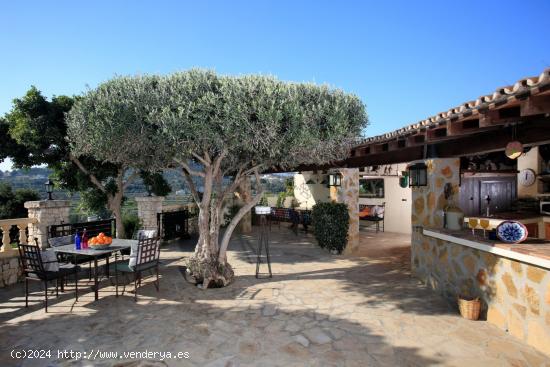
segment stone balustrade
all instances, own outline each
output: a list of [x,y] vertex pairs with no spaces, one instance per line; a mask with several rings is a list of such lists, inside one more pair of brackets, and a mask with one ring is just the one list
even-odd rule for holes
[[19,230],[19,242],[27,245],[27,237],[26,230],[28,226],[37,222],[37,218],[18,218],[16,219],[10,219],[0,220],[0,229],[2,233],[2,246],[0,250],[0,258],[16,256],[18,253],[17,249],[12,248],[9,234],[10,230],[13,226],[17,226]]
[[19,242],[25,244],[29,243],[28,242],[26,231],[28,227],[36,223],[38,219],[32,218],[19,218],[15,219],[10,219],[0,220],[0,230],[2,234],[2,245],[0,249],[0,288],[16,283],[20,275],[20,271],[18,257],[18,250],[12,247],[9,233],[12,226],[17,226],[19,233]]

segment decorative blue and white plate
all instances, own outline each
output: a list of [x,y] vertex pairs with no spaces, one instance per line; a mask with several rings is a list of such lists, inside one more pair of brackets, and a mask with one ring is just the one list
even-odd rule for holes
[[526,239],[528,235],[528,231],[526,227],[522,223],[515,221],[504,221],[498,225],[496,230],[498,238],[504,242],[509,243],[518,243],[522,242]]

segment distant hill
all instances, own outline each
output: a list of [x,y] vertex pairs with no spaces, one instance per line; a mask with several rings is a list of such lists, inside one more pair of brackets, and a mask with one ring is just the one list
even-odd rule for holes
[[[50,169],[42,167],[34,167],[29,169],[17,169],[10,171],[0,171],[0,182],[6,182],[10,184],[14,190],[21,188],[32,189],[36,191],[44,198],[47,196],[44,185],[52,171]],[[182,173],[178,170],[166,170],[163,175],[172,188],[172,195],[185,195],[189,194]],[[277,193],[285,190],[284,181],[292,175],[282,175],[274,174],[272,175],[262,175],[262,181],[267,192]],[[126,191],[126,197],[142,196],[148,192],[140,179],[129,185]],[[58,190],[53,194],[57,198],[67,198],[78,199],[80,195],[76,194],[71,195],[67,192],[63,190]]]

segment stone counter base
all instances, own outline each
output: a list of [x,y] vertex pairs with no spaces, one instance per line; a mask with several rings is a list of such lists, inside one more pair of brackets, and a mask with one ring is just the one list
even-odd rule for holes
[[426,236],[417,232],[412,237],[411,259],[413,273],[430,287],[440,293],[455,306],[458,294],[481,297],[483,303],[483,317],[493,324],[549,355],[550,355],[550,270],[509,259],[458,244]]
[[18,257],[10,257],[6,258],[0,258],[0,288],[2,288],[13,284],[17,282],[21,275]]

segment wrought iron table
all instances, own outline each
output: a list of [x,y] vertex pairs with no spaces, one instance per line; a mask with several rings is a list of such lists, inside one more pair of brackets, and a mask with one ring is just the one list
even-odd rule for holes
[[[57,253],[61,253],[71,255],[76,259],[77,255],[92,257],[94,262],[94,284],[95,300],[98,300],[98,291],[99,287],[98,274],[98,258],[104,255],[110,255],[121,250],[128,249],[137,244],[138,240],[113,239],[111,245],[104,249],[98,250],[89,248],[87,249],[75,249],[74,244],[54,247],[53,250]],[[109,277],[109,259],[107,256],[106,276]]]

